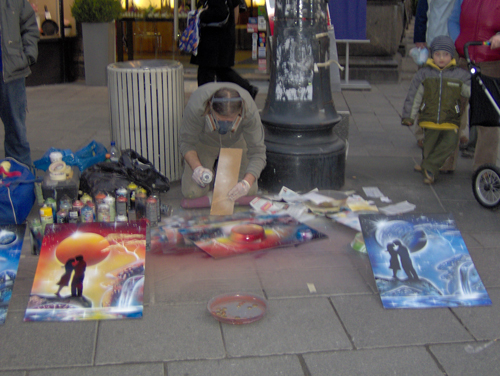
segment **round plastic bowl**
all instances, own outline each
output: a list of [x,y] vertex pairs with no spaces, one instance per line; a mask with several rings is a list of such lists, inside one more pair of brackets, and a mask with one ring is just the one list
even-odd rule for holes
[[221,322],[235,325],[251,323],[261,319],[264,315],[267,309],[267,302],[262,298],[253,294],[241,293],[237,293],[233,294],[225,294],[214,297],[207,303],[207,308],[214,318]]

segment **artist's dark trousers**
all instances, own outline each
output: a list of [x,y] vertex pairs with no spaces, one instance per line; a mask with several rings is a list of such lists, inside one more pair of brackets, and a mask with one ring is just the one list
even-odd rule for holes
[[243,88],[251,93],[252,86],[249,81],[240,76],[236,71],[229,67],[224,67],[218,68],[212,67],[198,66],[198,87],[206,83],[218,81],[216,82],[231,82],[237,84]]

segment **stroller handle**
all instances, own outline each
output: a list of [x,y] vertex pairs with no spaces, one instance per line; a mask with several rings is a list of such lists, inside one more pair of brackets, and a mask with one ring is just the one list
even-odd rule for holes
[[464,46],[464,52],[466,60],[468,65],[470,65],[471,62],[469,54],[469,46],[474,46],[491,45],[491,42],[487,41],[468,41],[470,42],[466,42]]

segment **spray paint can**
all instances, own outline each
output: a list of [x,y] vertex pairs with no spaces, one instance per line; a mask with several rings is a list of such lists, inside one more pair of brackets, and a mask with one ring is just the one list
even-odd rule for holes
[[84,204],[82,205],[86,205],[88,202],[92,202],[92,198],[89,194],[85,193],[81,196],[80,201]]
[[201,177],[202,182],[206,184],[212,183],[211,182],[213,178],[213,175],[211,171],[204,171]]
[[68,223],[74,223],[74,224],[78,223],[80,218],[79,213],[77,209],[71,209],[68,214]]
[[132,209],[136,210],[135,209],[136,191],[138,187],[135,183],[131,182],[127,187],[128,195],[128,210]]
[[81,222],[84,223],[89,223],[94,222],[94,213],[92,208],[87,203],[81,210]]
[[53,224],[54,222],[52,211],[52,207],[47,205],[48,204],[44,204],[40,209],[39,211],[40,215],[40,219],[42,227],[42,234],[46,233],[45,232],[45,229],[47,224]]
[[146,202],[146,217],[148,220],[150,224],[150,226],[154,227],[158,224],[157,217],[157,210],[158,202],[156,198],[152,196],[149,196]]
[[138,188],[137,191],[135,198],[135,204],[136,216],[137,220],[139,220],[146,217],[146,209],[147,193],[145,189],[143,188]]
[[110,212],[109,205],[105,203],[101,203],[97,208],[97,221],[100,222],[110,222]]
[[84,204],[79,200],[75,200],[72,206],[73,210],[77,210],[78,214],[81,215],[81,209],[83,208]]
[[57,212],[57,223],[68,223],[68,211],[62,209]]
[[150,197],[154,197],[157,201],[157,206],[156,204],[157,210],[157,222],[160,223],[161,221],[161,200],[160,195],[158,191],[153,191],[153,192]]
[[127,215],[127,200],[126,196],[117,196],[116,201],[116,213],[117,217],[119,214],[120,216]]
[[116,218],[116,222],[126,222],[128,221],[128,217],[125,215],[117,215]]
[[50,197],[46,199],[45,203],[46,205],[51,207],[52,208],[53,222],[51,223],[55,223],[57,220],[57,203],[55,199],[51,197]]
[[108,194],[105,198],[104,201],[104,203],[108,205],[109,209],[110,222],[114,222],[115,220],[116,213],[115,198],[112,196]]

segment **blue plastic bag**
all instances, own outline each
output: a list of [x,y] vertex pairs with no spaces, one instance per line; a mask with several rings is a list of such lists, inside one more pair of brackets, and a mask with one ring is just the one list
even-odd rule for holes
[[28,216],[35,202],[35,196],[34,187],[35,177],[27,166],[10,157],[0,161],[0,162],[7,161],[11,164],[9,172],[13,172],[17,171],[21,172],[21,176],[4,177],[0,173],[0,225],[19,224],[23,223]]
[[191,53],[195,56],[197,55],[199,42],[200,39],[199,34],[200,21],[199,16],[201,12],[200,10],[193,10],[188,12],[187,19],[187,26],[181,36],[179,40],[179,46],[180,50]]
[[51,164],[50,157],[51,152],[60,152],[63,156],[62,160],[69,166],[77,166],[81,172],[90,166],[97,163],[104,161],[107,150],[102,144],[93,140],[86,146],[73,153],[70,149],[59,149],[51,147],[39,160],[34,161],[35,168],[46,171]]

